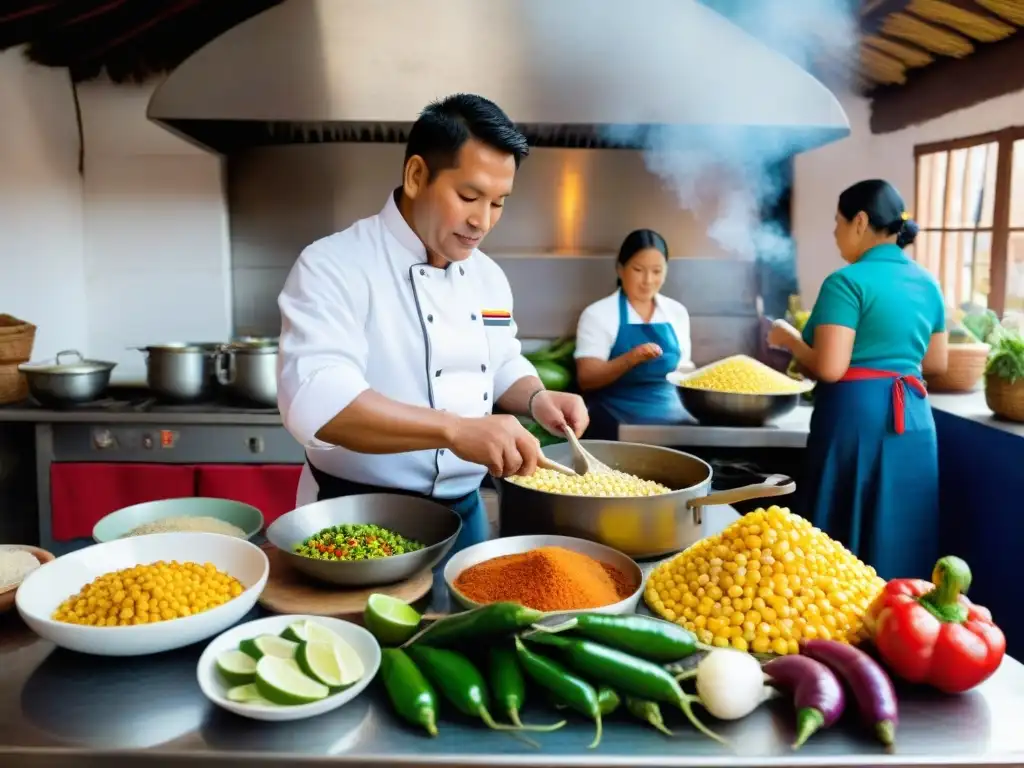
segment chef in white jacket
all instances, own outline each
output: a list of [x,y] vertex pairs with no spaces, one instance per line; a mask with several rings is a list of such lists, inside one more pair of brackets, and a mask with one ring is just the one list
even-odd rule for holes
[[362,493],[389,492],[432,498],[454,509],[464,520],[454,551],[487,538],[488,527],[478,489],[486,472],[501,476],[533,473],[540,455],[539,442],[511,415],[491,415],[496,405],[507,414],[529,415],[555,435],[568,425],[580,436],[589,424],[587,410],[580,396],[546,391],[529,361],[522,356],[513,313],[513,298],[504,272],[477,247],[499,219],[521,160],[528,154],[528,142],[499,107],[480,96],[459,94],[428,105],[410,131],[401,186],[393,191],[378,214],[307,246],[293,267],[278,301],[282,318],[279,364],[279,405],[286,428],[306,449],[307,461],[300,480],[297,504]]

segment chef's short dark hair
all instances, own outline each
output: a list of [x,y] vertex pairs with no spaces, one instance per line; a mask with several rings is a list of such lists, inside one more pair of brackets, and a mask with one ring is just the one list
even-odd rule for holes
[[472,137],[489,146],[512,155],[517,169],[521,162],[529,153],[528,141],[502,109],[489,100],[474,94],[456,94],[434,102],[424,109],[410,131],[405,156],[405,164],[412,157],[418,155],[425,160],[431,180],[438,172],[456,167],[459,149]]

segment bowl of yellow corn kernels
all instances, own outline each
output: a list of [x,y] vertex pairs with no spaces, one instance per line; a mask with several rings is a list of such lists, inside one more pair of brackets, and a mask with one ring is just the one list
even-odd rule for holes
[[800,396],[814,387],[814,381],[794,379],[746,355],[734,355],[691,372],[676,371],[667,375],[667,380],[676,386],[684,409],[701,424],[723,426],[762,426],[789,413],[798,405]]
[[209,533],[168,533],[122,539],[95,545],[67,554],[32,572],[17,590],[16,605],[21,617],[35,633],[61,647],[84,653],[109,656],[133,656],[162,652],[190,645],[215,635],[242,619],[254,606],[267,581],[270,566],[263,551],[244,539]]

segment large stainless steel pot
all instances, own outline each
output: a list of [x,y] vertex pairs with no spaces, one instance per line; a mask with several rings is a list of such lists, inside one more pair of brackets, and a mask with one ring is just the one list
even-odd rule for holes
[[217,385],[216,370],[216,357],[221,345],[213,343],[176,342],[146,346],[139,349],[147,354],[147,384],[152,391],[161,398],[182,402],[192,402],[210,398],[214,393]]
[[[41,405],[60,408],[93,401],[103,393],[109,384],[112,370],[116,367],[116,363],[105,361],[87,360],[76,350],[65,350],[58,353],[54,361],[43,363],[25,363],[18,366],[19,371],[25,375],[30,393]],[[75,358],[74,362],[65,362],[64,358]]]
[[[500,535],[549,534],[572,536],[599,542],[639,559],[658,557],[684,549],[701,539],[702,507],[793,493],[796,484],[784,475],[773,475],[761,483],[720,492],[711,492],[713,472],[711,466],[696,456],[663,447],[611,441],[582,441],[585,448],[611,468],[661,483],[676,490],[662,495],[633,498],[588,497],[563,495],[534,490],[504,480],[500,481]],[[567,443],[545,447],[544,453],[554,461],[571,465],[571,449]]]
[[218,382],[234,395],[259,405],[270,407],[277,406],[277,376],[278,344],[276,339],[254,339],[232,343],[224,347],[218,356],[217,373]]
[[789,413],[797,407],[802,394],[814,388],[814,381],[793,382],[798,391],[788,393],[762,394],[731,393],[699,389],[682,386],[683,382],[694,373],[671,372],[667,376],[668,381],[676,386],[683,408],[701,424],[715,426],[760,427]]

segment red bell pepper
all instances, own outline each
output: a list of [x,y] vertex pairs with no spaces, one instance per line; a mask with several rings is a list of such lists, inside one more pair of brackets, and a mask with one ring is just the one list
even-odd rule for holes
[[890,580],[869,610],[869,624],[873,629],[874,642],[882,659],[895,674],[912,683],[925,683],[947,693],[960,693],[975,687],[990,677],[1000,665],[1006,650],[1005,635],[993,622],[991,614],[986,608],[973,604],[964,595],[971,583],[971,573],[967,563],[957,557],[949,556],[938,560],[932,575],[932,583],[918,579]]

